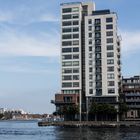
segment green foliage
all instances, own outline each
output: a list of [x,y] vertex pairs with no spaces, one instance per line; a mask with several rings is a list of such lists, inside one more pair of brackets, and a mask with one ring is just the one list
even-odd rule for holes
[[126,113],[129,109],[125,103],[121,103],[119,106],[119,113],[121,114]]

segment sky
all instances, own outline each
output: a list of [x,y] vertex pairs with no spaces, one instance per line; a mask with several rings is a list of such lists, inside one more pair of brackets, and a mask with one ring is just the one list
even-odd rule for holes
[[[55,111],[55,106],[49,102],[51,101],[49,100],[54,99],[54,94],[60,91],[60,3],[72,2],[72,0],[4,0],[0,0],[0,108],[7,108],[22,109],[28,112],[33,113],[51,113]],[[117,12],[118,18],[118,31],[122,38],[122,75],[126,77],[131,76],[140,75],[140,7],[140,0],[94,0],[96,4],[96,10],[106,9],[110,9],[112,11]],[[77,0],[79,2],[83,0]]]

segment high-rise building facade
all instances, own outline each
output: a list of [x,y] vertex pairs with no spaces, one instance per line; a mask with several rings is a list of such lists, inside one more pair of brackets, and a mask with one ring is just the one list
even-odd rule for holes
[[120,70],[120,39],[117,34],[117,17],[116,13],[113,13],[108,10],[104,10],[96,11],[94,2],[88,2],[84,3],[80,2],[75,2],[73,3],[67,3],[61,4],[61,93],[56,95],[55,103],[57,108],[64,105],[70,104],[80,104],[84,109],[86,104],[86,98],[90,98],[97,102],[105,102],[110,103],[117,102],[119,94]]

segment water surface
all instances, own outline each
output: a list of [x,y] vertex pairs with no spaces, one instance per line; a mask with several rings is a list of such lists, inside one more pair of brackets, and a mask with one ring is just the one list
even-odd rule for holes
[[105,128],[100,128],[96,129],[90,128],[69,128],[51,127],[53,126],[47,127],[38,127],[37,122],[33,121],[1,121],[0,124],[0,140],[140,140],[140,129],[132,128],[134,129],[127,128],[123,129],[115,128],[109,128],[111,129]]

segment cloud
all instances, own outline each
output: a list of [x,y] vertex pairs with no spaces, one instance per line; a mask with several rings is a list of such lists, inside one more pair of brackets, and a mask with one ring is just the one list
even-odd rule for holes
[[41,37],[35,36],[30,36],[26,34],[18,33],[17,33],[14,31],[9,32],[9,29],[8,31],[4,31],[4,33],[2,34],[0,34],[0,55],[3,56],[42,56],[55,57],[59,56],[59,44],[60,46],[59,39],[59,35],[57,32],[49,33],[51,34],[47,34],[41,33],[43,34],[39,36]]
[[59,22],[60,21],[59,18],[55,17],[56,16],[49,14],[45,14],[47,15],[43,15],[40,17],[40,21],[51,22]]
[[123,31],[122,29],[121,33],[122,39],[122,54],[129,55],[133,54],[140,51],[140,31]]

